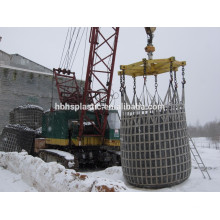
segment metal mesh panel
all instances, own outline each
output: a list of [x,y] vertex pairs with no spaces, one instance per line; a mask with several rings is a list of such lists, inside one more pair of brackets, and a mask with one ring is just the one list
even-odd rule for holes
[[33,150],[34,138],[37,137],[36,131],[31,129],[24,126],[18,125],[7,125],[3,130],[1,137],[0,144],[0,151],[10,152],[17,151],[15,152],[19,152],[23,149],[26,150],[29,154],[33,153]]
[[14,117],[14,111],[11,111],[9,114],[9,124],[15,124]]
[[43,109],[40,108],[40,107],[32,105],[26,105],[28,106],[23,106],[16,108],[11,112],[10,113],[10,123],[13,124],[20,124],[28,126],[29,128],[36,129],[42,126],[42,119]]
[[[123,109],[121,117],[121,157],[123,173],[129,183],[136,186],[148,188],[158,188],[175,185],[184,181],[189,177],[191,170],[191,163],[189,143],[187,132],[187,127],[185,113],[184,102],[179,100],[178,94],[174,92],[173,95],[171,89],[169,87],[164,104],[166,104],[166,108],[161,110],[131,110]],[[157,102],[151,102],[155,104]]]

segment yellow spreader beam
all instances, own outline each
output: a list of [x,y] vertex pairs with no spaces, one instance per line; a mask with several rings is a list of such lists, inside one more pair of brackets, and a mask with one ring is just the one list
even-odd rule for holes
[[[128,65],[121,65],[120,67],[121,71],[118,72],[118,75],[122,75],[124,71],[125,76],[126,75],[128,75],[134,77],[148,75],[156,75],[168,72],[170,72],[170,65],[172,61],[172,69],[173,71],[177,71],[180,66],[184,66],[186,65],[186,61],[177,61],[176,62],[175,57],[171,57],[167,59],[163,59],[145,60],[146,61],[143,60],[139,62]],[[146,66],[146,73],[144,70],[144,66]],[[143,64],[146,63],[145,65]]]

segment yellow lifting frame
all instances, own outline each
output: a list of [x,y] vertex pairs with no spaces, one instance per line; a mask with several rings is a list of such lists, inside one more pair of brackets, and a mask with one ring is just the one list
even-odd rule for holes
[[[172,67],[173,71],[177,71],[180,66],[184,66],[186,65],[186,61],[177,61],[176,62],[175,57],[171,57],[167,59],[162,59],[146,60],[146,75],[156,75],[168,72],[170,72],[170,64],[172,61]],[[142,59],[142,61],[128,65],[121,65],[120,67],[121,71],[118,72],[118,75],[122,75],[124,71],[125,76],[126,75],[128,75],[134,77],[140,76],[144,76],[144,62]]]

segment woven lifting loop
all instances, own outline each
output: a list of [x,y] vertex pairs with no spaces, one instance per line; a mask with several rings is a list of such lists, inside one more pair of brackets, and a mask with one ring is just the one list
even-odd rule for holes
[[[189,142],[187,134],[187,128],[185,112],[185,106],[184,86],[185,82],[184,73],[184,66],[182,66],[182,75],[183,79],[182,84],[182,96],[180,97],[178,93],[176,74],[176,70],[173,71],[173,61],[170,62],[170,80],[167,92],[163,100],[161,98],[157,90],[157,75],[155,75],[155,92],[153,96],[149,93],[147,86],[146,69],[145,65],[146,61],[143,60],[144,66],[144,81],[143,90],[140,97],[137,97],[135,85],[134,88],[134,95],[131,103],[126,93],[125,80],[125,71],[123,70],[120,76],[121,82],[121,100],[123,107],[121,113],[121,156],[123,173],[128,182],[133,185],[140,187],[151,188],[160,188],[170,186],[181,183],[189,177],[191,170],[191,162]],[[126,108],[126,105],[137,105],[143,105],[147,108],[133,109]],[[164,106],[164,108],[151,109],[147,107],[152,106],[159,106],[157,105]]]

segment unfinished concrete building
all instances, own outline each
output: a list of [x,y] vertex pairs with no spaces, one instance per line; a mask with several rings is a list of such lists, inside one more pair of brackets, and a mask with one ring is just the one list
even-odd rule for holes
[[[41,106],[45,110],[49,109],[51,105],[52,89],[52,70],[51,70],[28,59],[18,54],[14,54],[10,55],[0,50],[0,133],[5,125],[9,123],[9,112],[14,108],[22,105],[31,104],[37,105]],[[53,102],[59,102],[57,90],[56,86],[54,81],[53,86]]]

